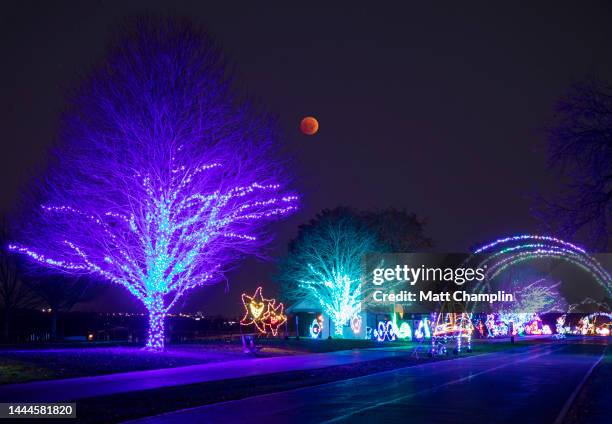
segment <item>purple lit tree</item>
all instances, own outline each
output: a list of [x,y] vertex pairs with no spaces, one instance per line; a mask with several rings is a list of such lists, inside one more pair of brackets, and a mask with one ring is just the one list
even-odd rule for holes
[[230,266],[246,254],[262,255],[261,248],[271,239],[265,224],[296,209],[297,198],[283,187],[285,165],[278,159],[273,122],[237,95],[221,54],[205,33],[190,23],[147,19],[131,23],[122,39],[111,49],[103,66],[96,68],[71,97],[69,108],[64,116],[60,147],[56,149],[46,179],[35,189],[40,204],[22,226],[19,236],[9,249],[24,254],[42,265],[73,274],[90,274],[125,287],[144,304],[149,313],[148,349],[164,349],[164,317],[181,296],[193,288],[221,281]]

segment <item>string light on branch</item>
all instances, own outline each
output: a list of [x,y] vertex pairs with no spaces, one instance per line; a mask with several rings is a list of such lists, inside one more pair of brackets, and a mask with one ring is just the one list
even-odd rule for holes
[[303,300],[316,306],[318,310],[325,314],[330,336],[343,338],[346,330],[352,336],[357,328],[362,328],[355,316],[361,312],[363,299],[362,286],[363,264],[362,259],[365,254],[380,250],[377,234],[351,212],[340,207],[337,211],[324,211],[309,224],[302,226],[286,258],[280,261],[279,280],[288,290],[296,300]]
[[[287,188],[288,174],[276,142],[276,131],[269,117],[235,96],[220,52],[204,31],[186,21],[147,19],[139,21],[125,33],[104,63],[97,67],[73,97],[62,124],[63,150],[57,150],[54,163],[37,187],[42,206],[31,209],[8,248],[48,268],[71,274],[83,274],[123,286],[145,306],[149,316],[147,348],[162,351],[165,342],[164,319],[170,309],[185,295],[193,289],[226,281],[225,273],[247,255],[260,255],[271,238],[268,225],[296,211],[298,196]],[[286,318],[281,304],[268,303],[254,324],[275,334]]]

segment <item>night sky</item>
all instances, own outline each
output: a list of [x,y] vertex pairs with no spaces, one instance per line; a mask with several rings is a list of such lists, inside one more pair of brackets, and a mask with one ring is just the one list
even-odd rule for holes
[[[530,215],[532,193],[556,191],[555,177],[546,168],[544,126],[550,122],[554,102],[573,81],[592,75],[612,82],[612,5],[605,2],[574,3],[546,2],[513,6],[470,2],[429,5],[408,5],[404,2],[383,8],[371,2],[318,7],[315,2],[208,2],[133,1],[127,2],[18,2],[3,5],[0,30],[2,43],[1,90],[2,155],[0,209],[12,210],[29,172],[44,165],[46,150],[55,137],[63,99],[63,88],[75,83],[75,76],[102,59],[106,43],[126,16],[148,13],[188,17],[206,26],[238,68],[239,82],[259,101],[280,117],[284,140],[296,158],[296,187],[302,196],[302,211],[275,227],[278,236],[269,256],[281,255],[299,225],[323,208],[348,205],[358,208],[404,207],[428,220],[427,229],[438,251],[466,251],[474,243],[518,232],[536,231],[539,225]],[[224,285],[198,290],[185,307],[207,313],[238,313],[240,293],[261,283],[274,292],[269,275],[274,266],[248,259],[229,278],[229,293]],[[118,287],[89,307],[104,310],[123,310],[136,303]],[[300,119],[307,114],[318,117],[321,131],[314,137],[303,136],[298,129]]]

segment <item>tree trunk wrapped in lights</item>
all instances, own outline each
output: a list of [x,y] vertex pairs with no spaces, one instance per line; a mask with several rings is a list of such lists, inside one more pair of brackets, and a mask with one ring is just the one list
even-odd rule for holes
[[237,95],[220,53],[205,33],[187,22],[140,19],[127,27],[126,36],[111,49],[104,65],[96,69],[73,94],[63,120],[62,145],[57,148],[47,176],[32,192],[38,205],[23,221],[19,234],[9,248],[51,268],[74,274],[88,274],[122,285],[143,302],[150,316],[147,347],[157,350],[164,348],[164,317],[180,297],[191,289],[223,280],[225,272],[235,261],[247,254],[258,254],[271,237],[266,231],[268,223],[296,209],[297,197],[285,189],[286,168],[278,158],[274,124]]

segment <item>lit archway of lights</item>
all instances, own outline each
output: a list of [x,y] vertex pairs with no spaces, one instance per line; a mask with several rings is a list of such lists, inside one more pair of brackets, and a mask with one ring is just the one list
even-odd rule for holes
[[[558,259],[571,264],[583,270],[592,276],[594,280],[604,288],[608,296],[612,296],[612,278],[608,271],[592,256],[583,248],[574,244],[555,237],[543,235],[523,234],[498,239],[475,249],[472,255],[465,261],[463,265],[474,264],[479,268],[485,268],[486,279],[478,286],[474,287],[474,293],[481,292],[485,290],[485,284],[513,266],[526,262],[541,259]],[[461,342],[459,336],[457,340],[458,348]],[[468,305],[468,311],[473,311]],[[473,325],[470,321],[469,325]]]
[[[481,259],[477,267],[486,268],[486,280],[493,279],[511,267],[524,262],[540,259],[558,259],[572,264],[582,269],[591,275],[606,291],[608,295],[612,297],[612,277],[595,258],[588,254],[586,250],[574,244],[551,236],[533,235],[519,235],[498,239],[475,250],[468,261],[475,257]],[[486,255],[483,260],[479,255]]]

